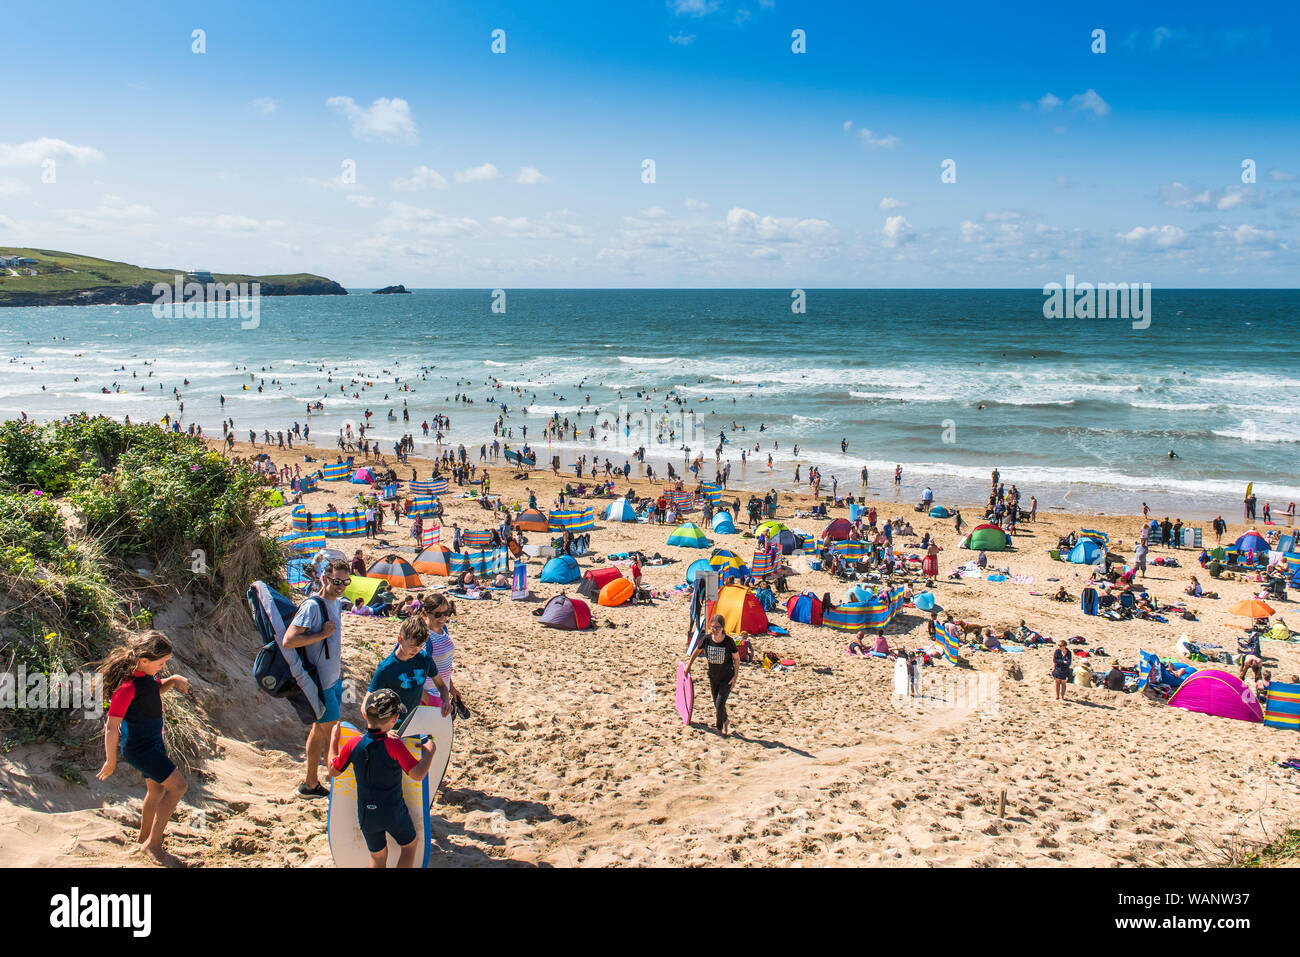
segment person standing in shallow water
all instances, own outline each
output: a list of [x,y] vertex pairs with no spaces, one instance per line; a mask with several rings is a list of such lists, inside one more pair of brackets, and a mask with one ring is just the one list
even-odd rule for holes
[[736,683],[739,673],[739,651],[734,641],[725,631],[725,617],[716,613],[710,620],[709,632],[695,650],[685,666],[688,675],[696,658],[703,652],[707,659],[711,695],[715,708],[717,730],[725,737],[729,732],[729,722],[726,707],[727,700]]

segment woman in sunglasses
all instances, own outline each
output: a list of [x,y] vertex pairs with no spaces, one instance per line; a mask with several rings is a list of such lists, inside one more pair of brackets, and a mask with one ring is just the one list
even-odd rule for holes
[[449,635],[448,622],[452,614],[451,602],[445,594],[435,593],[423,601],[419,614],[429,631],[429,635],[425,650],[436,666],[436,673],[445,681],[460,718],[468,717],[468,712],[462,702],[460,693],[454,683],[452,674],[454,653],[454,645]]

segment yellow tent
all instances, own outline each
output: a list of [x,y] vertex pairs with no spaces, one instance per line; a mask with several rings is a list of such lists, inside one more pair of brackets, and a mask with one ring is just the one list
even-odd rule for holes
[[348,586],[344,591],[343,596],[355,603],[359,600],[363,600],[369,604],[375,592],[384,581],[383,579],[372,578],[352,575]]

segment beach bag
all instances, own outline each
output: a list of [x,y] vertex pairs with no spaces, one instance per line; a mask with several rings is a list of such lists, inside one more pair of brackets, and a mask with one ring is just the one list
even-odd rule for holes
[[753,656],[752,647],[748,639],[742,639],[738,647],[738,655],[741,663],[748,663],[752,661]]
[[[269,588],[262,582],[255,582],[247,594],[253,616],[264,643],[254,659],[253,677],[259,689],[270,696],[279,698],[292,697],[308,691],[303,684],[310,681],[310,688],[319,700],[319,687],[314,668],[309,662],[304,648],[293,649],[297,652],[292,661],[286,654],[279,642],[299,608]],[[306,600],[316,602],[323,621],[328,621],[328,611],[323,599],[318,596],[311,596]],[[322,709],[314,708],[317,714],[323,713]]]

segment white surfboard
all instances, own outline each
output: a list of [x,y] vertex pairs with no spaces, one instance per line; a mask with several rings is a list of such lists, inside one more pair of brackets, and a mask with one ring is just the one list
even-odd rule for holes
[[909,686],[908,662],[901,656],[896,659],[894,669],[893,692],[896,697],[908,697],[910,689]]
[[430,803],[436,800],[449,763],[452,746],[454,726],[452,715],[444,717],[441,712],[441,701],[437,689],[424,692],[421,705],[411,711],[397,728],[397,733],[404,738],[413,738],[417,741],[424,736],[433,736],[436,748],[428,777],[430,791]]
[[[331,853],[336,868],[364,868],[370,865],[370,855],[359,827],[357,811],[357,785],[353,766],[349,764],[348,770],[332,779],[327,816],[327,831]],[[431,774],[418,782],[403,774],[403,795],[416,832],[417,851],[416,858],[419,867],[428,867],[431,854],[430,806],[433,792],[430,786]],[[363,731],[343,721],[340,725],[340,746],[363,735]],[[387,867],[396,867],[400,850],[390,834],[388,841]],[[418,739],[403,739],[403,743],[417,760],[421,755]]]

